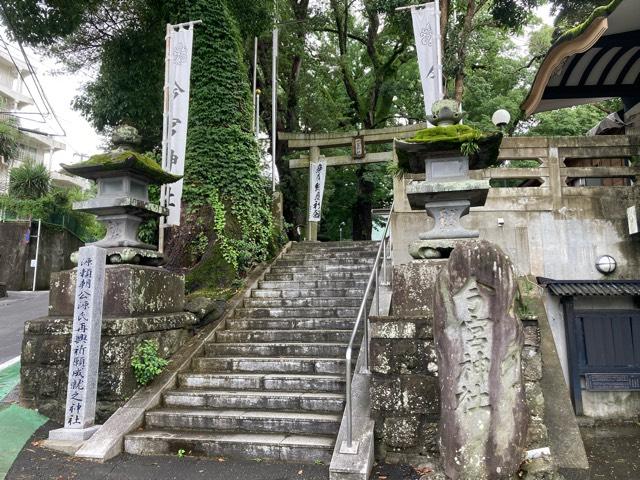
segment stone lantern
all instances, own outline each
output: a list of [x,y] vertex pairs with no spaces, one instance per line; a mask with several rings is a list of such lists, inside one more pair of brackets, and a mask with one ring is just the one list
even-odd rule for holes
[[434,104],[433,115],[429,117],[429,121],[438,126],[418,132],[415,138],[404,141],[396,140],[396,147],[401,168],[412,173],[425,173],[425,180],[410,180],[406,187],[407,196],[412,209],[426,210],[428,216],[434,219],[434,225],[432,229],[419,235],[420,240],[410,244],[410,254],[415,258],[446,258],[455,246],[457,240],[479,238],[479,232],[468,230],[461,225],[460,219],[469,213],[471,207],[484,206],[490,186],[488,180],[477,180],[470,178],[470,170],[484,168],[495,162],[502,134],[485,136],[473,128],[459,124],[466,114],[460,110],[456,102],[451,100],[442,100]]
[[116,150],[92,156],[87,161],[72,165],[62,165],[63,169],[71,174],[96,181],[97,195],[92,199],[74,203],[73,208],[78,211],[95,214],[97,219],[106,226],[106,236],[101,240],[92,244],[107,249],[108,263],[136,263],[156,266],[162,264],[162,256],[154,245],[146,244],[138,239],[138,229],[143,220],[157,218],[168,214],[168,209],[149,201],[148,186],[177,182],[181,178],[166,172],[152,159],[133,150],[141,140],[135,128],[125,126],[117,128],[112,140]]

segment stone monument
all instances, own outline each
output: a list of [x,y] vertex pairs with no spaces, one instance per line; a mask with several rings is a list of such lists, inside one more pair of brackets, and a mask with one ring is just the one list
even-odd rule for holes
[[521,367],[523,343],[523,331],[521,323],[514,315],[514,304],[516,285],[510,260],[496,246],[484,241],[474,241],[459,245],[454,249],[448,262],[438,276],[434,309],[434,332],[440,377],[441,416],[439,433],[441,458],[447,477],[453,480],[474,480],[511,478],[519,469],[524,457],[529,416],[525,400],[525,393]]
[[49,432],[49,440],[83,441],[91,437],[98,427],[95,423],[96,401],[102,318],[106,255],[105,249],[94,246],[80,248],[78,259],[78,269],[76,287],[74,315],[72,326],[71,343],[71,354],[69,363],[67,393],[64,427]]

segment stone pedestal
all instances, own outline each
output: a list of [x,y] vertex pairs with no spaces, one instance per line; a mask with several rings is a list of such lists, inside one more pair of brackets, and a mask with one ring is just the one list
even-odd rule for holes
[[[130,362],[133,351],[143,340],[154,340],[158,342],[160,355],[167,358],[176,352],[190,337],[197,320],[194,314],[184,311],[184,277],[159,268],[131,265],[107,265],[105,272],[105,288],[97,394],[96,421],[102,423],[138,389]],[[36,408],[44,414],[60,423],[64,420],[77,268],[52,275],[50,295],[49,316],[26,322],[22,349],[21,370],[21,399],[26,405]]]
[[529,415],[526,404],[522,368],[523,331],[521,323],[513,316],[516,285],[510,261],[496,246],[484,241],[463,243],[454,249],[448,262],[439,274],[435,299],[434,334],[440,375],[441,413],[439,436],[442,461],[447,477],[453,480],[473,480],[512,478],[524,459]]
[[375,431],[377,456],[386,458],[389,462],[410,460],[411,456],[437,457],[437,426],[440,412],[438,382],[438,372],[432,328],[433,316],[433,299],[437,274],[447,260],[415,261],[408,265],[395,266],[393,272],[392,312],[389,317],[370,317],[371,346],[370,363],[371,374],[370,389],[372,417],[375,422]]

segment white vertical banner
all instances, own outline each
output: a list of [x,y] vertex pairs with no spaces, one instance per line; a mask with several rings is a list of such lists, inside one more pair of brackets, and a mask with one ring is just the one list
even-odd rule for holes
[[429,116],[432,112],[433,103],[443,98],[442,63],[440,24],[440,15],[438,1],[420,6],[413,6],[411,9],[416,49],[424,99],[425,113]]
[[[182,25],[169,27],[167,43],[167,63],[165,85],[165,112],[164,116],[162,165],[164,170],[176,175],[184,175],[185,156],[189,113],[190,79],[194,24],[188,23]],[[161,205],[169,209],[169,214],[166,218],[165,225],[180,225],[180,215],[183,180],[163,186],[161,190]]]
[[310,162],[310,184],[311,190],[309,196],[309,222],[320,222],[321,218],[321,212],[327,165],[326,160],[322,159],[317,162]]

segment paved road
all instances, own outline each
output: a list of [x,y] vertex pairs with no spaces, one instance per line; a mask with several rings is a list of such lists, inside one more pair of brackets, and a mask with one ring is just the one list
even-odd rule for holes
[[26,321],[47,315],[48,307],[48,292],[9,292],[8,297],[0,299],[0,364],[17,356],[20,355],[24,324]]
[[49,422],[36,431],[34,435],[29,439],[6,476],[6,480],[174,480],[205,480],[216,479],[239,480],[329,480],[329,465],[309,465],[278,463],[266,461],[235,461],[224,457],[208,458],[186,456],[178,459],[177,455],[165,456],[136,456],[125,454],[119,456],[104,463],[99,463],[71,457],[48,450],[41,446],[41,440],[48,437],[48,431],[59,426]]

